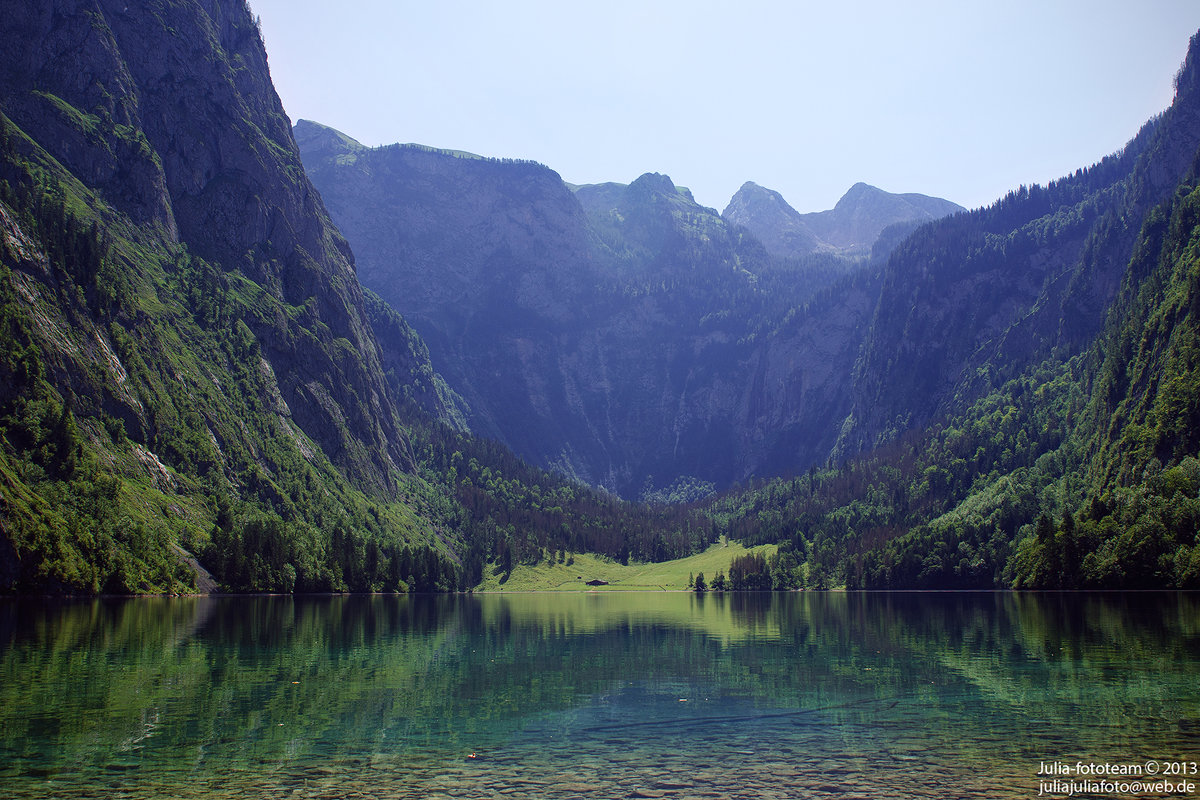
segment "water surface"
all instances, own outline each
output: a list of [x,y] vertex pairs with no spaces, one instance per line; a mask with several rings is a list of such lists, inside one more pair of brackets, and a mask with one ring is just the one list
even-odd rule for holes
[[[1032,797],[1057,787],[1038,771],[1055,764],[1142,768],[1144,780],[1183,779],[1200,756],[1200,597],[1184,594],[839,593],[694,595],[683,593],[597,593],[504,596],[136,599],[68,602],[16,600],[0,603],[0,788],[10,797],[476,798],[481,797]],[[1103,796],[1163,796],[1162,786],[1150,785]]]

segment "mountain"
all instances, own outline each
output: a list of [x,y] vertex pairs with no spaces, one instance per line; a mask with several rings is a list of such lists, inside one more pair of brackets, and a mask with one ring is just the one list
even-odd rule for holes
[[[722,487],[758,474],[800,470],[829,458],[851,403],[850,377],[872,310],[879,279],[865,261],[845,256],[856,247],[869,250],[886,226],[958,207],[918,195],[891,195],[859,184],[827,214],[796,216],[775,193],[744,187],[738,198],[773,203],[774,210],[808,220],[838,245],[793,260],[774,256],[750,230],[703,206],[665,175],[648,173],[631,182],[568,186],[548,167],[406,145],[366,148],[340,132],[303,120],[294,129],[308,172],[358,256],[361,281],[403,313],[429,345],[432,362],[471,409],[466,418],[472,430],[499,439],[533,462],[632,498],[683,481]],[[829,296],[819,308],[810,301]]]
[[1151,121],[1117,154],[1045,186],[1021,187],[990,207],[940,220],[913,233],[893,252],[880,276],[879,294],[853,374],[852,409],[842,426],[835,465],[722,498],[711,509],[721,524],[748,543],[782,540],[801,583],[871,588],[1195,588],[1200,586],[1200,436],[1199,274],[1194,250],[1200,239],[1200,40],[1196,35],[1178,77],[1172,107]]
[[[658,173],[623,184],[569,187],[548,167],[417,146],[369,148],[315,123],[291,129],[270,83],[261,35],[242,0],[166,0],[149,12],[110,0],[55,0],[32,7],[9,4],[0,33],[0,592],[186,592],[211,585],[245,591],[441,591],[478,585],[484,575],[587,551],[620,560],[661,560],[697,551],[721,536],[782,543],[777,559],[740,566],[783,587],[1200,587],[1200,381],[1200,272],[1200,40],[1194,38],[1171,105],[1114,156],[1044,187],[1021,187],[989,207],[878,232],[870,260],[818,253],[786,259]],[[565,476],[634,496],[696,499],[745,480],[701,507],[628,503]],[[847,199],[838,231],[875,216],[881,199],[865,186]]]
[[826,243],[822,242],[804,221],[803,216],[787,203],[781,194],[748,181],[734,194],[722,215],[727,220],[734,224],[743,226],[759,239],[770,252],[783,257],[797,257],[825,249],[833,249]]
[[[668,331],[645,335],[634,320],[620,322],[616,329],[633,334],[619,345],[634,371],[639,363],[661,357],[662,344],[673,339],[689,358],[685,381],[673,385],[672,405],[663,409],[658,425],[669,425],[675,440],[661,440],[676,458],[652,474],[659,482],[674,469],[677,474],[699,477],[720,487],[758,475],[788,473],[825,461],[834,445],[849,397],[848,375],[873,306],[876,283],[870,270],[856,270],[841,260],[826,274],[812,274],[814,261],[784,265],[769,256],[758,241],[711,210],[697,206],[687,190],[677,190],[666,176],[646,174],[630,185],[579,186],[576,192],[608,252],[624,258],[612,271],[649,273],[667,289],[659,302],[669,310]],[[652,426],[632,432],[640,439],[657,435]],[[692,330],[681,311],[702,322]],[[679,456],[690,450],[696,454],[681,463]]]
[[778,192],[747,182],[735,194],[721,216],[732,223],[745,227],[764,244],[771,254],[785,258],[799,258],[815,252],[833,252],[848,255],[867,255],[886,228],[896,226],[908,233],[921,224],[964,211],[962,207],[949,201],[918,194],[892,194],[863,183],[856,183],[831,210],[805,214],[795,211]]
[[[663,175],[647,174],[631,183],[573,187],[580,259],[557,264],[575,279],[574,293],[550,292],[576,313],[577,326],[556,344],[569,370],[523,371],[521,395],[537,402],[545,419],[556,391],[569,398],[588,435],[599,430],[611,465],[607,484],[623,491],[670,486],[649,496],[694,496],[693,488],[773,474],[799,475],[721,496],[707,506],[718,528],[748,542],[784,542],[778,585],[912,587],[1195,585],[1200,574],[1191,523],[1199,503],[1191,393],[1195,373],[1188,246],[1195,224],[1189,216],[1200,140],[1195,59],[1189,55],[1172,109],[1152,120],[1118,154],[1046,186],[1021,187],[989,207],[969,212],[920,196],[891,196],[860,184],[830,212],[798,216],[774,193],[745,186],[739,209],[720,218]],[[782,258],[735,218],[739,212],[774,221],[775,245],[811,234],[829,254],[844,248],[872,249],[872,258],[813,280],[814,257]],[[490,329],[500,338],[537,317],[511,302],[509,319]],[[527,337],[524,362],[498,351],[491,363],[530,366],[543,346]],[[437,175],[462,171],[462,159],[444,154]],[[325,178],[336,191],[337,169],[325,159]],[[487,205],[467,193],[451,206]],[[925,222],[886,216],[900,207]],[[330,206],[336,219],[365,211]],[[407,270],[402,259],[389,259],[389,271]],[[546,454],[530,448],[526,455],[547,464]],[[528,274],[518,261],[509,275]]]
[[[477,432],[503,439],[523,453],[530,438],[564,444],[561,426],[541,416],[542,428],[504,436],[498,418],[536,419],[538,414],[529,404],[525,383],[540,380],[520,365],[522,343],[576,323],[570,301],[580,293],[579,283],[591,281],[586,218],[556,173],[529,162],[503,162],[416,146],[373,151],[333,130],[302,120],[294,128],[308,171],[344,232],[354,238],[360,281],[401,312],[428,344],[435,362],[467,404],[469,425]],[[499,363],[510,366],[502,376],[494,370]]]
[[[57,2],[7,8],[0,58],[3,141],[3,281],[6,357],[3,370],[5,505],[4,585],[112,591],[168,590],[190,581],[172,548],[205,549],[214,535],[235,535],[234,518],[257,520],[259,535],[282,539],[280,524],[309,525],[328,512],[351,520],[371,507],[391,509],[369,527],[398,545],[431,541],[432,527],[414,516],[398,492],[397,477],[415,469],[345,240],[329,221],[319,196],[305,178],[287,121],[269,80],[260,34],[242,3],[166,3],[156,15],[119,3]],[[318,553],[298,554],[284,586],[338,584],[319,576]],[[220,518],[215,533],[207,528],[214,510]]]
[[1189,178],[1200,142],[1194,98],[1182,90],[1169,110],[1148,123],[1119,153],[1045,186],[1021,187],[990,207],[940,220],[921,229],[898,246],[883,272],[883,288],[855,370],[855,401],[843,440],[843,452],[856,452],[963,406],[1005,378],[1058,352],[1060,358],[1086,347],[1100,331],[1125,274],[1144,220]]
[[270,81],[256,19],[242,0],[156,2],[153,12],[113,0],[54,0],[34,5],[7,4],[0,50],[0,592],[176,592],[217,587],[243,591],[448,590],[476,584],[488,559],[503,565],[574,547],[626,558],[672,557],[704,546],[713,533],[686,511],[637,509],[530,467],[497,446],[462,434],[464,405],[432,368],[426,346],[399,313],[361,288],[350,249],[305,174],[290,126]]
[[755,327],[785,312],[804,289],[793,280],[776,291],[770,258],[756,240],[738,231],[663,175],[647,174],[630,183],[569,187],[551,169],[535,163],[480,158],[408,144],[368,149],[342,134],[303,120],[294,129],[308,172],[340,227],[355,244],[361,282],[405,315],[429,346],[432,361],[469,408],[466,418],[473,432],[497,438],[533,462],[628,496],[689,476],[721,484],[751,474],[763,461],[739,422],[749,416],[746,388]]

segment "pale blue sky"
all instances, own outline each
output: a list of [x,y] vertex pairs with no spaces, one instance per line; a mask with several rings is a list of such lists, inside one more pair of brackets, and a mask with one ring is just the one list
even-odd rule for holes
[[409,142],[545,163],[570,183],[628,182],[647,171],[663,172],[692,190],[699,202],[721,210],[746,179],[777,190],[800,212],[827,209],[857,180],[891,191],[936,195],[975,208],[1024,183],[1043,183],[1116,151],[1172,100],[1174,76],[1200,23],[1200,4],[1193,0],[1009,0],[981,3],[964,0],[830,0],[820,3],[612,0],[602,3],[549,0],[387,2],[383,0],[248,0],[261,22],[273,79],[291,120],[314,119],[370,145]]

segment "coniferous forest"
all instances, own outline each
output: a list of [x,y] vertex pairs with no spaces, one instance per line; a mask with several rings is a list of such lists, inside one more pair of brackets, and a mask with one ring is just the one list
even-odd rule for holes
[[[863,186],[850,197],[890,206],[868,241],[800,253],[769,250],[750,227],[769,222],[703,208],[666,176],[646,175],[631,183],[572,188],[535,162],[481,159],[427,148],[366,148],[325,128],[293,129],[271,85],[261,35],[245,2],[164,3],[154,16],[101,0],[90,11],[57,2],[22,10],[0,30],[0,585],[3,593],[391,592],[468,590],[494,572],[592,553],[624,563],[675,560],[720,540],[780,545],[772,556],[746,555],[709,581],[730,589],[867,588],[1200,588],[1200,42],[1195,38],[1177,77],[1175,101],[1114,155],[1044,186],[1020,187],[986,208],[893,221],[900,200]],[[802,222],[839,237],[835,216],[789,222],[792,245]]]

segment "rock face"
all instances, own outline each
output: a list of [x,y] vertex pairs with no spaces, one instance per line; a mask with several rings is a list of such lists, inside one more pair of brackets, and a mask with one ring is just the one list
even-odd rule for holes
[[886,228],[899,224],[910,230],[921,224],[966,210],[952,202],[919,194],[892,194],[863,183],[857,183],[839,200],[834,209],[801,215],[777,192],[747,181],[736,193],[723,213],[723,217],[734,224],[743,226],[760,239],[771,254],[786,258],[797,258],[816,252],[831,252],[849,255],[867,255]]
[[[242,272],[286,306],[302,308],[308,329],[323,346],[309,347],[294,331],[261,321],[253,327],[294,422],[359,478],[384,487],[388,470],[409,463],[380,374],[378,349],[362,314],[362,297],[347,244],[327,218],[319,196],[305,178],[286,117],[270,83],[261,38],[244,3],[210,1],[193,4],[166,4],[158,15],[122,2],[64,2],[13,7],[0,37],[5,73],[0,103],[11,120],[82,181],[135,222],[156,224],[169,239],[186,244],[191,254]],[[346,339],[353,357],[335,355],[334,341]]]
[[344,231],[356,241],[360,281],[401,312],[428,343],[432,357],[471,410],[470,425],[478,433],[500,438],[522,453],[569,451],[573,445],[565,430],[580,426],[568,404],[545,397],[546,374],[559,372],[558,338],[584,324],[589,311],[577,302],[596,279],[586,216],[557,174],[538,164],[498,161],[416,147],[395,147],[371,150],[332,130],[302,120],[294,129],[309,172]]
[[[0,527],[0,590],[15,586],[87,591],[178,590],[173,544],[202,530],[191,546],[203,546],[211,530],[237,538],[245,525],[276,537],[259,557],[277,562],[246,585],[292,589],[307,573],[317,585],[338,586],[322,546],[332,528],[383,531],[400,543],[429,541],[426,523],[406,511],[387,524],[378,509],[405,506],[396,486],[415,465],[399,412],[405,402],[450,419],[454,400],[429,366],[425,348],[402,319],[364,298],[349,248],[305,175],[289,124],[270,82],[263,45],[253,17],[243,0],[132,4],[107,0],[57,0],[35,4],[7,3],[0,37],[0,314],[6,332],[0,344],[0,469],[15,477],[0,488],[7,519]],[[38,416],[56,419],[54,454],[38,443],[46,435]],[[87,507],[57,509],[40,496],[66,493]],[[91,531],[65,523],[74,514],[97,523]],[[390,350],[385,359],[372,325],[382,329]],[[100,484],[107,487],[103,502],[87,499]]]
[[[359,254],[363,281],[406,315],[429,344],[432,360],[471,405],[471,424],[530,459],[630,496],[686,475],[723,485],[755,475],[794,471],[884,443],[980,396],[998,381],[1054,352],[1077,353],[1099,330],[1144,216],[1186,172],[1194,151],[1191,112],[1181,104],[1162,120],[1154,122],[1119,155],[1044,188],[1022,189],[991,207],[970,212],[946,201],[915,194],[894,195],[857,183],[831,211],[799,215],[776,193],[748,183],[720,217],[662,175],[646,174],[631,183],[568,187],[541,165],[495,161],[413,146],[367,149],[342,134],[304,122],[296,131],[309,173]],[[804,285],[805,267],[839,257],[828,281]],[[845,260],[873,251],[871,260]]]
[[772,261],[757,241],[734,228],[663,175],[647,174],[630,183],[568,188],[554,172],[538,164],[484,159],[411,145],[367,149],[342,134],[302,121],[295,130],[308,170],[339,226],[354,243],[362,282],[403,313],[429,345],[432,362],[469,406],[472,430],[499,438],[526,458],[630,496],[647,485],[662,486],[685,474],[724,484],[762,468],[776,435],[752,432],[762,425],[749,409],[762,398],[750,379],[764,358],[755,331],[774,316],[782,317],[798,294],[796,286],[767,292]]
[[822,242],[804,221],[804,216],[798,212],[777,192],[748,181],[733,196],[721,216],[733,224],[743,226],[761,240],[769,252],[785,257],[797,257],[829,248],[828,244]]
[[[432,361],[469,406],[471,428],[499,439],[533,461],[630,496],[687,475],[721,485],[766,472],[797,470],[828,457],[849,407],[850,375],[873,309],[875,282],[864,274],[849,277],[830,301],[808,306],[818,284],[773,256],[756,237],[696,201],[664,174],[645,174],[633,182],[567,187],[552,170],[537,164],[499,161],[411,145],[370,149],[331,129],[303,120],[294,129],[307,168],[337,223],[355,245],[362,282],[403,313],[429,344]],[[856,186],[833,212],[797,216],[778,195],[748,184],[738,196],[748,204],[797,221],[791,232],[830,254],[870,247],[883,227],[898,220],[924,219],[952,204]],[[851,267],[843,266],[822,278],[826,285]],[[809,223],[830,241],[808,234]]]

